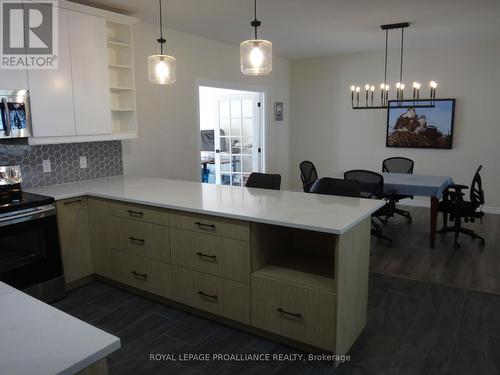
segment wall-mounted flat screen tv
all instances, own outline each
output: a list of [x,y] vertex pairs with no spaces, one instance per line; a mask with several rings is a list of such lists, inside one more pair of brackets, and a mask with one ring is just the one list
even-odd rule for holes
[[433,100],[419,100],[389,101],[388,106],[386,147],[413,148],[452,149],[454,118],[455,99],[435,99]]

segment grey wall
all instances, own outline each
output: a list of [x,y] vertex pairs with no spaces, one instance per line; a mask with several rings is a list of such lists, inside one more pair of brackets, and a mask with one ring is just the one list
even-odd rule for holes
[[[67,144],[45,145],[30,146],[23,144],[6,143],[0,144],[0,165],[20,165],[23,179],[23,188],[29,188],[39,186],[71,182],[123,174],[122,149],[120,141],[109,141],[105,142],[79,143]],[[52,172],[43,173],[42,160],[50,160]],[[88,168],[80,169],[79,156],[86,156]]]
[[[292,187],[300,190],[301,184],[298,167],[300,160],[311,160],[317,164],[319,175],[325,176],[336,171],[360,168],[380,171],[382,160],[392,156],[404,156],[415,160],[415,174],[449,175],[458,183],[469,185],[479,164],[484,166],[482,174],[486,197],[486,209],[500,213],[500,176],[498,172],[500,128],[498,91],[500,87],[498,64],[500,57],[500,42],[480,44],[417,49],[409,48],[406,52],[404,81],[409,88],[415,79],[425,85],[424,92],[428,95],[428,82],[432,79],[439,83],[437,94],[439,98],[456,98],[453,150],[407,149],[389,148],[385,147],[387,112],[382,110],[351,110],[349,87],[354,84],[363,87],[365,83],[372,83],[378,88],[383,78],[383,53],[363,53],[314,59],[293,61],[291,67],[290,171]],[[397,63],[397,50],[389,58],[396,66],[390,66],[389,77],[393,97],[398,72]],[[422,204],[430,202],[428,198],[420,198],[413,200]],[[411,89],[406,92],[411,96]]]
[[[265,105],[267,146],[266,151],[266,172],[282,174],[282,188],[288,186],[288,155],[289,61],[273,55],[273,71],[269,76],[249,77],[242,75],[239,68],[239,47],[211,40],[174,30],[167,30],[169,37],[169,53],[177,58],[177,82],[171,86],[155,85],[148,82],[147,69],[147,56],[157,49],[157,26],[140,21],[133,29],[134,45],[134,60],[139,138],[123,141],[125,174],[195,181],[200,181],[200,133],[198,121],[198,103],[197,80],[223,81],[227,83],[244,86],[238,88],[244,90],[247,85],[267,90]],[[284,102],[285,114],[283,122],[275,122],[273,115],[275,101]]]

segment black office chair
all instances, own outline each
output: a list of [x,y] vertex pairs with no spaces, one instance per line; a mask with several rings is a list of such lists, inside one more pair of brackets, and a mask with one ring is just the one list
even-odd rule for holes
[[[470,189],[469,201],[465,201],[463,191],[470,188],[463,185],[450,185],[445,192],[443,200],[438,204],[438,210],[443,213],[443,228],[437,232],[445,234],[451,232],[455,233],[454,245],[456,249],[460,246],[458,239],[460,233],[465,234],[480,241],[481,246],[485,246],[485,239],[477,234],[471,229],[462,228],[462,218],[466,223],[470,222],[473,223],[477,219],[482,220],[484,213],[481,209],[485,202],[484,194],[480,172],[483,166],[479,166],[475,173],[471,184]],[[448,214],[450,220],[454,222],[453,227],[448,227]]]
[[310,192],[311,188],[318,178],[318,174],[316,169],[313,163],[309,161],[302,161],[299,166],[301,173],[301,179],[303,184],[303,188],[304,192]]
[[[354,180],[358,181],[360,190],[360,196],[364,198],[375,199],[383,200],[388,198],[384,193],[384,179],[382,175],[378,173],[366,170],[352,170],[344,173],[344,178],[347,180]],[[372,214],[372,225],[371,234],[376,237],[387,241],[387,246],[392,247],[392,239],[391,239],[383,234],[382,226],[373,219],[377,219],[383,222],[382,217],[392,217],[394,213],[394,203],[387,200],[385,205]]]
[[360,189],[359,182],[355,180],[336,179],[336,178],[323,177],[317,180],[312,187],[310,191],[312,193],[328,195],[344,196],[349,197],[360,197]]
[[[413,174],[414,166],[414,161],[410,159],[403,157],[392,157],[384,160],[382,166],[382,171],[385,172],[392,173]],[[388,195],[388,199],[395,203],[394,205],[400,201],[400,200],[408,198],[412,199],[415,197],[408,195],[402,195],[397,193]],[[394,213],[402,216],[407,219],[408,223],[412,223],[412,220],[410,212],[396,207],[394,209]]]
[[281,174],[270,174],[253,172],[249,176],[247,181],[244,187],[255,188],[267,189],[276,190],[280,190],[281,180]]

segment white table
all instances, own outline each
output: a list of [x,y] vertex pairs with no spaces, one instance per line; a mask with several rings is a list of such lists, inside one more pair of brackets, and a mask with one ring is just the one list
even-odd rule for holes
[[66,375],[75,374],[104,359],[109,355],[120,348],[120,339],[73,317],[18,290],[0,282],[0,374],[11,375],[52,375],[57,374]]

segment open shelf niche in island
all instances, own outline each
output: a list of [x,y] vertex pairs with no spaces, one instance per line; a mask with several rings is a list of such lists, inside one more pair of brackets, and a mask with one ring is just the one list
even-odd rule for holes
[[311,346],[339,354],[346,354],[366,324],[368,281],[368,268],[370,241],[370,219],[368,218],[340,235],[321,232],[267,224],[252,223],[252,255],[251,293],[252,325],[256,327]]
[[335,290],[335,272],[334,268],[335,260],[335,248],[338,237],[334,235],[278,226],[255,224],[253,240],[253,251],[252,268],[254,274],[273,278],[295,284],[332,292]]

